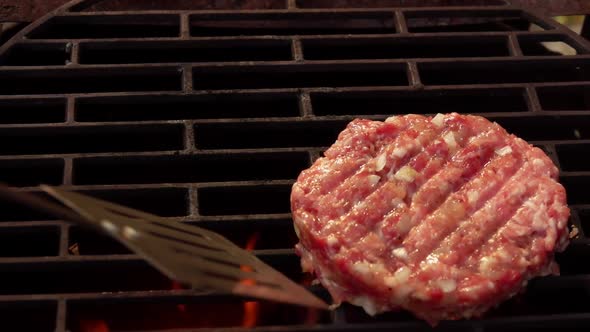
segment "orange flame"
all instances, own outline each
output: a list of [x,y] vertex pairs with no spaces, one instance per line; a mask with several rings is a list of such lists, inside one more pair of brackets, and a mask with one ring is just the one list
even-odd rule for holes
[[[259,303],[254,301],[248,301],[244,303],[244,313],[242,325],[244,327],[255,327],[257,324],[259,312]],[[246,243],[245,250],[249,251],[253,251],[260,237],[260,233],[256,232],[257,233],[252,234]],[[241,266],[241,270],[248,272],[252,271],[251,267],[247,266]],[[243,283],[251,285],[254,284],[254,280],[244,280]]]
[[80,327],[82,332],[110,332],[110,330],[107,324],[104,320],[81,320],[80,323]]

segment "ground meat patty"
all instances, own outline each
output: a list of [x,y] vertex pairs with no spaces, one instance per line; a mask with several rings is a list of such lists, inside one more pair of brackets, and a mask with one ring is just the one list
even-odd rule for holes
[[435,325],[439,320],[475,317],[520,291],[532,277],[559,272],[552,253],[567,246],[567,222],[569,215],[564,188],[556,181],[558,170],[543,151],[508,133],[497,124],[480,117],[454,114],[440,115],[433,117],[411,115],[391,117],[384,122],[358,119],[351,122],[325,154],[300,175],[292,190],[291,201],[294,223],[300,242],[297,246],[304,270],[314,273],[331,294],[336,304],[345,301],[361,306],[370,314],[404,308]]

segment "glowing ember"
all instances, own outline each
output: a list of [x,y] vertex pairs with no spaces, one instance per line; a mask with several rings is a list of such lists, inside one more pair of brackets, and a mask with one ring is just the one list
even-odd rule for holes
[[110,330],[107,324],[104,320],[81,320],[80,323],[80,330],[83,332],[109,332]]
[[245,249],[248,251],[253,251],[260,237],[260,233],[258,232],[254,232],[249,238],[246,244]]
[[244,303],[244,316],[242,326],[245,327],[255,327],[257,324],[258,317],[259,305],[257,302],[249,301]]
[[[172,284],[171,289],[174,290],[180,290],[184,289],[180,283],[176,281],[172,281]],[[179,311],[185,313],[186,311],[186,305],[182,304],[178,304],[177,307]]]
[[[249,301],[244,303],[244,313],[242,327],[255,327],[257,324],[259,313],[259,302]],[[249,251],[253,251],[260,237],[260,233],[256,232],[249,238],[246,244],[245,249]],[[253,270],[248,266],[241,266],[241,270],[248,272]],[[254,284],[254,280],[244,280],[243,283],[246,284]]]

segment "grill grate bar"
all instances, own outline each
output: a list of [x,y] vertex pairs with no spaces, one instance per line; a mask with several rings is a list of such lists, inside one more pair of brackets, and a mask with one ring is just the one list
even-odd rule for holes
[[[242,181],[205,182],[195,183],[188,182],[186,183],[166,183],[164,188],[159,184],[119,184],[97,185],[76,185],[70,188],[74,188],[77,190],[85,191],[96,190],[127,190],[136,189],[140,190],[145,189],[184,189],[188,190],[192,187],[198,188],[223,187],[262,186],[270,185],[271,186],[278,185],[282,186],[291,185],[294,183],[294,179],[290,180],[264,180]],[[36,187],[20,187],[21,190],[28,192],[41,193],[41,191]]]
[[537,94],[537,90],[533,87],[531,85],[527,85],[525,89],[526,89],[526,100],[530,111],[535,112],[542,110],[542,107]]
[[195,145],[195,137],[194,128],[191,124],[190,121],[185,121],[184,124],[184,128],[185,136],[184,140],[185,144],[185,150],[187,153],[191,153],[197,151],[197,147]]
[[[384,87],[341,87],[303,88],[299,89],[293,88],[269,89],[250,89],[218,91],[194,91],[190,96],[204,96],[229,94],[226,98],[233,96],[254,95],[265,95],[285,93],[297,93],[302,91],[308,93],[321,93],[325,92],[336,93],[359,92],[373,92],[380,93],[386,91],[396,92],[400,91],[409,92],[416,91],[408,86],[386,86]],[[66,97],[76,98],[80,100],[91,98],[132,97],[139,97],[143,96],[150,97],[177,97],[186,96],[187,94],[180,92],[156,92],[152,93],[148,92],[110,92],[108,93],[85,93],[34,95],[10,95],[0,96],[0,102],[5,101],[14,101],[26,104],[32,101],[41,101],[47,105],[48,100],[50,104],[57,103],[62,99]],[[544,82],[522,83],[487,84],[469,85],[438,85],[424,86],[423,91],[435,91],[444,92],[461,90],[470,91],[474,91],[490,89],[519,88],[524,88],[528,86],[535,88],[569,88],[584,87],[590,85],[590,79],[589,81],[567,82]]]
[[[302,13],[330,13],[343,14],[350,13],[379,14],[385,12],[391,12],[398,11],[429,17],[434,17],[446,15],[477,17],[488,16],[511,16],[528,15],[530,11],[523,11],[522,8],[508,5],[487,6],[473,5],[455,7],[451,6],[424,6],[420,7],[402,6],[387,6],[375,8],[363,8],[359,7],[353,8],[303,8],[299,7],[297,10],[289,9],[267,9],[263,10],[255,9],[221,10],[162,10],[108,11],[65,11],[54,14],[56,17],[69,16],[77,17],[96,16],[110,16],[133,15],[139,14],[144,15],[179,15],[184,13],[188,13],[192,15],[208,17],[217,16],[263,15]],[[544,25],[547,24],[546,20],[538,17],[534,18]]]
[[68,224],[61,224],[60,227],[59,249],[59,253],[58,256],[63,257],[68,255],[69,247],[69,237],[70,227],[72,227]]
[[508,44],[511,57],[512,56],[518,57],[523,56],[523,54],[519,44],[518,38],[515,33],[510,33],[508,37]]
[[305,60],[302,47],[301,39],[297,38],[293,38],[291,41],[292,60],[299,62],[301,62]]
[[299,99],[300,115],[304,118],[311,118],[314,116],[311,101],[310,95],[311,94],[304,92],[300,94]]
[[[2,258],[2,269],[7,280],[17,278],[26,272],[19,272],[19,269],[27,269],[35,264],[43,266],[43,271],[52,273],[57,269],[84,269],[84,261],[93,264],[93,269],[98,267],[102,268],[111,261],[115,269],[106,269],[114,271],[130,264],[145,266],[145,281],[152,283],[158,287],[165,287],[166,280],[154,279],[157,275],[153,270],[148,270],[148,266],[137,256],[133,255],[70,256],[61,257],[33,258],[18,260]],[[101,291],[115,289],[121,285],[111,285],[114,279],[106,280],[94,287],[95,291],[85,292],[81,289],[71,287],[60,281],[58,292],[51,293],[30,295],[19,288],[25,286],[25,281],[20,282],[13,288],[9,290],[5,288],[0,296],[0,302],[15,301],[28,301],[95,298],[117,298],[129,296],[139,296],[148,297],[152,296],[183,295],[205,295],[218,296],[218,293],[202,292],[195,293],[189,290],[176,292],[176,294],[171,294],[164,288],[152,288],[148,285],[140,285],[135,289],[120,293],[116,292],[112,293]],[[292,250],[264,250],[254,252],[259,258],[288,274],[297,272],[287,265],[279,263],[283,260],[297,261],[297,257]],[[577,286],[583,286],[589,279],[588,275],[577,274],[565,269],[563,279],[571,282],[577,282]],[[586,246],[587,242],[575,240],[572,244],[572,252],[582,249]],[[575,267],[572,262],[564,262],[564,267],[568,269],[575,268],[583,268],[587,272],[587,267]],[[558,278],[550,278],[554,288],[559,288]],[[310,287],[309,289],[316,292],[322,291],[319,287]],[[83,277],[78,272],[74,272],[72,278]],[[585,255],[579,252],[575,255]],[[39,281],[47,283],[53,281]],[[64,290],[67,292],[59,292],[59,290]]]
[[[151,146],[147,139],[155,127],[161,135],[170,133],[170,138],[167,142],[159,141],[151,153],[139,151],[132,153],[137,156],[162,155],[177,154],[173,151],[195,151],[191,142],[202,140],[196,148],[208,153],[265,152],[298,151],[310,147],[321,148],[327,145],[307,142],[304,137],[283,138],[282,143],[269,142],[253,136],[251,139],[235,143],[225,142],[221,132],[216,129],[231,125],[232,130],[250,131],[263,129],[265,123],[284,123],[292,127],[293,132],[301,131],[306,126],[316,126],[320,133],[326,130],[339,131],[344,124],[354,118],[358,114],[340,115],[322,115],[316,110],[316,116],[307,120],[302,118],[246,119],[184,120],[183,126],[170,126],[169,122],[155,121],[145,123],[141,126],[137,125],[131,130],[128,122],[94,123],[79,123],[76,127],[87,128],[88,132],[101,128],[95,133],[118,130],[126,133],[128,151],[135,151],[137,147],[147,148]],[[524,132],[523,136],[536,143],[543,144],[568,140],[575,144],[585,143],[588,138],[585,119],[576,124],[583,126],[578,129],[574,127],[571,132],[566,131],[567,126],[574,125],[584,117],[584,112],[574,110],[564,111],[538,110],[533,107],[538,104],[532,89],[522,95],[528,97],[520,102],[524,104],[525,100],[533,114],[528,114],[525,107],[524,112],[508,113],[489,112],[477,113],[495,119],[508,126],[508,130],[519,131],[512,123],[526,115],[532,125],[541,126],[552,118],[556,118],[557,130],[546,133],[528,134]],[[48,135],[67,127],[52,125],[36,125],[4,126],[4,136],[11,137],[11,132],[29,130],[33,133],[39,133],[44,145],[33,142],[10,147],[13,150],[6,150],[0,158],[6,160],[17,158],[38,156],[45,158],[86,156],[90,157],[101,156],[110,153],[109,149],[102,148],[93,153],[77,153],[75,145],[61,145],[59,150],[50,150],[45,146]],[[315,103],[318,97],[340,98],[338,94],[311,95],[311,105]],[[198,136],[188,142],[186,139],[196,136],[190,132],[180,128],[200,127]],[[124,155],[127,153],[116,154],[124,148],[113,144],[111,156]],[[385,119],[385,115],[365,115],[373,119]],[[431,110],[426,109],[422,112],[418,108],[413,112],[432,114]],[[416,99],[430,97],[422,93],[414,96]],[[327,99],[330,103],[341,102],[337,99]],[[162,146],[171,151],[156,151]],[[276,146],[274,144],[287,144],[293,147]],[[138,136],[127,136],[134,130]],[[329,142],[332,136],[326,136],[325,142]],[[322,108],[332,104],[319,104]],[[116,145],[116,136],[111,138]],[[87,139],[86,136],[79,136],[80,139]],[[323,135],[333,135],[326,131]],[[128,141],[132,137],[136,142]],[[519,99],[515,99],[507,102],[513,102]],[[180,136],[184,132],[184,139]],[[73,134],[78,135],[76,130]]]
[[408,33],[408,28],[405,16],[403,12],[399,11],[395,11],[394,13],[395,17],[395,24],[396,32],[403,35]]
[[63,332],[67,331],[66,323],[67,313],[67,302],[68,301],[61,299],[57,301],[56,322],[56,326],[55,331],[58,332]]
[[[131,253],[117,254],[102,254],[77,255],[68,253],[65,255],[42,256],[20,257],[0,257],[0,261],[13,264],[24,263],[28,264],[41,263],[54,264],[52,263],[63,264],[78,263],[88,261],[103,263],[106,263],[111,260],[120,261],[133,261],[139,263],[145,263],[139,256]],[[263,260],[277,257],[288,256],[292,258],[296,258],[295,249],[274,249],[272,250],[255,250],[251,252]],[[75,227],[60,221],[59,225],[71,228]],[[198,221],[197,223],[200,225],[205,221]],[[0,296],[3,296],[7,293],[3,293]],[[0,226],[1,227],[8,227],[6,226]]]
[[[189,37],[186,41],[198,42],[221,41],[231,42],[252,41],[290,41],[295,38],[316,40],[331,39],[345,39],[356,38],[360,39],[367,38],[407,39],[409,36],[413,39],[429,39],[443,37],[471,38],[476,39],[488,37],[508,36],[513,35],[517,36],[544,37],[542,36],[566,38],[570,42],[579,43],[578,39],[570,39],[564,36],[562,32],[555,30],[546,30],[544,31],[492,31],[470,32],[438,32],[432,33],[428,32],[407,34],[372,34],[368,33],[349,35],[351,34],[333,34],[285,35],[276,36],[254,35],[235,36]],[[148,37],[144,38],[104,38],[100,39],[86,38],[50,39],[25,39],[17,43],[20,45],[61,45],[69,42],[84,43],[91,43],[99,45],[112,43],[137,42],[149,42],[158,43],[181,42],[186,40],[176,37],[165,37],[151,38]]]
[[65,122],[68,123],[73,123],[75,120],[76,99],[73,97],[68,97],[66,103],[66,115]]
[[[330,66],[335,64],[346,65],[396,64],[405,63],[409,60],[415,61],[417,63],[444,63],[452,59],[453,63],[478,64],[486,64],[492,62],[515,63],[526,63],[533,60],[535,61],[559,64],[560,63],[580,62],[590,59],[590,54],[581,54],[574,57],[565,57],[561,55],[541,55],[535,56],[531,55],[518,57],[512,56],[491,56],[478,58],[462,57],[455,58],[441,57],[430,58],[426,57],[418,57],[406,59],[359,59],[303,60],[298,62],[293,60],[263,61],[213,62],[195,62],[160,64],[161,63],[123,64],[82,64],[70,67],[58,65],[42,66],[5,66],[1,68],[3,73],[20,72],[29,72],[36,74],[50,73],[55,72],[61,75],[68,72],[72,73],[85,71],[89,72],[93,69],[114,69],[131,70],[146,69],[156,72],[160,70],[170,70],[174,69],[178,70],[183,66],[189,65],[195,68],[210,68],[223,65],[226,66],[245,67],[264,66],[279,66],[308,67],[322,65]],[[303,55],[305,58],[305,51]]]
[[419,88],[423,85],[420,78],[420,74],[416,63],[412,61],[407,63],[408,69],[408,79],[411,86],[415,88]]
[[182,67],[182,89],[184,93],[189,93],[193,91],[193,83],[194,81],[193,76],[193,72],[191,67],[187,65],[186,65]]
[[66,61],[65,65],[70,65],[74,66],[80,64],[80,43],[76,42],[72,42],[74,43],[68,43],[66,47],[70,46],[69,47],[70,59]]
[[190,38],[190,15],[187,13],[183,13],[181,14],[180,15],[180,38],[185,40]]
[[63,175],[63,185],[70,185],[72,184],[73,164],[73,158],[67,158],[67,157],[62,160],[64,160]]

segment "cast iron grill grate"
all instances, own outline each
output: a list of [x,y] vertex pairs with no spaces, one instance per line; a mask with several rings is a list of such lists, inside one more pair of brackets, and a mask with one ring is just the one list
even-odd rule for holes
[[[324,297],[326,293],[300,273],[299,262],[292,248],[296,241],[289,214],[289,189],[299,172],[310,165],[334,139],[347,122],[358,116],[381,120],[392,114],[452,112],[482,114],[544,149],[560,167],[573,211],[572,222],[580,233],[566,252],[559,255],[563,275],[532,282],[527,293],[503,305],[482,320],[442,323],[439,329],[457,331],[522,331],[545,327],[565,327],[587,331],[590,327],[590,263],[590,199],[586,192],[590,181],[590,56],[590,44],[550,19],[493,0],[466,7],[467,1],[425,1],[442,7],[427,7],[424,1],[338,1],[306,0],[272,1],[169,1],[163,11],[139,0],[118,1],[74,1],[26,28],[0,49],[0,179],[31,192],[38,183],[66,186],[183,222],[194,223],[218,231]],[[393,313],[371,318],[347,305],[330,314],[238,298],[225,294],[197,293],[181,289],[118,244],[86,230],[0,202],[0,313],[4,329],[47,331],[127,331],[256,327],[278,331],[319,330],[430,330],[428,326],[405,313]],[[568,46],[568,56],[555,51],[554,45]]]

